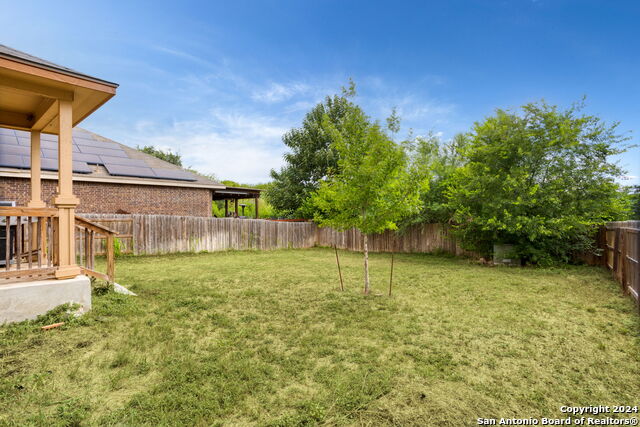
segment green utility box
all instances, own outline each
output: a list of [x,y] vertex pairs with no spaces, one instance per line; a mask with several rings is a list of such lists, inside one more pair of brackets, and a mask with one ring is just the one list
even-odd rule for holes
[[516,257],[514,245],[510,244],[496,243],[493,247],[493,261],[494,265],[519,266],[521,263],[520,259]]

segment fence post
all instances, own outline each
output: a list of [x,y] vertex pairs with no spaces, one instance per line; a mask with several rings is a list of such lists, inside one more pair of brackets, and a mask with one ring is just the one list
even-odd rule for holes
[[[632,286],[633,286],[637,296],[636,300],[639,313],[640,313],[640,230],[635,234],[636,242],[636,251],[635,258],[636,262],[634,264],[632,279]],[[640,229],[640,223],[639,226]]]
[[621,239],[620,248],[620,255],[621,259],[620,266],[620,280],[623,288],[623,292],[626,294],[629,292],[626,283],[626,269],[627,261],[626,256],[628,252],[627,247],[627,239],[626,230],[620,229],[620,235]]
[[623,295],[627,293],[627,290],[624,283],[624,272],[623,274],[624,266],[624,242],[623,233],[620,227],[616,228],[616,230],[615,257],[615,277],[619,282],[622,288]]
[[[613,264],[612,268],[613,276],[616,280],[619,280],[618,271],[619,260],[620,240],[620,229],[616,226],[614,234],[613,255]],[[622,290],[624,293],[624,288],[622,285]]]
[[601,263],[602,267],[607,268],[608,251],[607,232],[606,226],[602,226],[599,231],[599,238],[598,245],[602,250]]
[[113,283],[115,279],[115,240],[113,234],[109,233],[107,236],[106,241],[107,263],[107,275],[110,283]]

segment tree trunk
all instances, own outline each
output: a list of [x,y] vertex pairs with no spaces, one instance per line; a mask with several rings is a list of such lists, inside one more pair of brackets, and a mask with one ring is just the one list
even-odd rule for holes
[[368,236],[363,233],[364,260],[364,295],[368,295],[370,291],[369,273],[368,252]]

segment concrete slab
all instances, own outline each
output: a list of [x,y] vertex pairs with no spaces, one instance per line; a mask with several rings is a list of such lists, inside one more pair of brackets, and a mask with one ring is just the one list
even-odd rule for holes
[[88,312],[91,308],[91,284],[88,276],[80,275],[72,279],[58,280],[45,280],[7,284],[0,285],[0,325],[4,323],[10,323],[33,319],[60,305],[67,303],[76,303],[81,305],[79,312]]

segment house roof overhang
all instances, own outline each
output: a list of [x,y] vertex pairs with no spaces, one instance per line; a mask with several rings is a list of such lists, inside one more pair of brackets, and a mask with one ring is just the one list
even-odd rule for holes
[[[74,174],[72,178],[74,182],[81,182],[98,183],[120,185],[137,185],[167,187],[190,188],[213,190],[217,191],[226,188],[223,184],[199,182],[180,181],[160,179],[150,179],[131,177],[115,176],[100,176],[81,174]],[[29,171],[0,167],[0,178],[6,178],[29,179],[31,175]],[[58,176],[56,172],[42,171],[41,176],[41,180],[57,180]]]
[[27,131],[33,130],[55,134],[59,133],[58,112],[58,101],[70,101],[72,105],[72,125],[75,126],[115,95],[119,85],[76,72],[72,70],[0,45],[0,126]]
[[245,199],[259,198],[262,190],[253,188],[237,187],[227,187],[219,190],[217,189],[212,191],[212,196],[213,200]]

